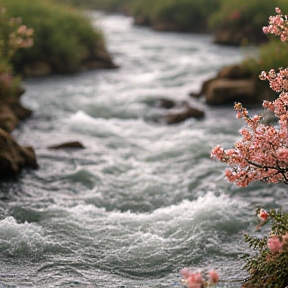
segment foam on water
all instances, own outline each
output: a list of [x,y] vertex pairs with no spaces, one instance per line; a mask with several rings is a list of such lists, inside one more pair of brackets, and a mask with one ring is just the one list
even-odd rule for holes
[[12,217],[10,216],[0,221],[0,253],[7,256],[12,257],[26,257],[24,256],[33,257],[39,257],[42,253],[47,241],[44,236],[44,232],[42,227],[36,224],[30,223],[19,223]]
[[90,271],[98,271],[100,275],[106,270],[111,271],[122,277],[142,279],[165,277],[172,273],[177,273],[181,267],[190,266],[194,267],[207,265],[212,267],[222,262],[224,257],[227,261],[236,260],[238,254],[243,251],[237,240],[243,229],[248,229],[247,220],[251,213],[247,204],[239,199],[232,199],[226,195],[216,195],[212,193],[208,193],[194,201],[185,200],[178,204],[157,209],[150,213],[140,213],[113,211],[109,211],[84,202],[74,205],[60,206],[56,204],[45,207],[34,209],[34,213],[39,214],[40,221],[36,223],[16,223],[25,220],[8,217],[0,222],[0,233],[6,236],[1,241],[1,253],[5,248],[16,259],[24,257],[33,260],[36,253],[38,258],[42,259],[40,268],[41,273],[56,273],[56,268],[77,267],[78,276],[74,274],[75,279],[83,279],[88,266]]
[[[24,171],[18,181],[1,183],[1,196],[5,201],[1,207],[0,235],[4,235],[0,244],[0,281],[12,287],[24,286],[41,288],[102,287],[160,287],[179,287],[179,269],[188,266],[213,267],[221,272],[224,280],[240,274],[238,255],[247,250],[242,237],[242,230],[251,230],[255,225],[251,221],[255,204],[273,205],[285,195],[284,189],[264,189],[260,186],[252,186],[240,191],[226,183],[222,173],[224,165],[210,161],[210,149],[218,143],[230,148],[237,135],[237,130],[242,124],[236,124],[233,108],[210,108],[200,101],[196,103],[206,111],[206,116],[201,121],[190,119],[181,124],[168,126],[154,120],[164,111],[154,106],[158,98],[169,98],[179,101],[188,100],[188,92],[199,89],[202,81],[214,75],[221,66],[239,61],[242,57],[239,48],[213,46],[211,35],[202,35],[167,33],[157,33],[144,28],[132,27],[131,17],[115,16],[102,17],[101,24],[106,34],[110,51],[121,68],[116,70],[86,72],[78,75],[60,76],[26,80],[27,92],[23,98],[25,105],[34,109],[34,116],[15,132],[22,145],[34,145],[41,169],[34,171]],[[84,143],[85,149],[51,150],[46,146],[74,140]]]

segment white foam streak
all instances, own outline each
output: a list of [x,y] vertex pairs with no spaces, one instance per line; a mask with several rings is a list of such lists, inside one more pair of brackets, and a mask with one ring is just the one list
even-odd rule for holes
[[7,253],[11,256],[11,255],[16,256],[22,255],[22,254],[32,256],[38,254],[42,252],[45,245],[46,239],[45,239],[42,227],[39,226],[33,223],[17,223],[13,217],[8,217],[0,221],[0,251]]

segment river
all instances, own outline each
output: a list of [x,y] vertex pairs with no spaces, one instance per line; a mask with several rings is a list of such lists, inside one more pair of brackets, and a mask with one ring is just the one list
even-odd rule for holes
[[[105,32],[108,48],[120,68],[115,70],[96,70],[68,76],[56,76],[24,80],[27,91],[23,97],[23,103],[34,111],[34,116],[21,125],[13,134],[22,145],[34,145],[40,167],[37,171],[24,170],[17,180],[4,181],[0,185],[0,288],[37,287],[41,288],[96,287],[120,288],[153,287],[181,287],[179,271],[182,267],[213,268],[219,272],[221,281],[217,287],[240,287],[240,280],[246,276],[240,256],[249,250],[243,239],[243,232],[255,233],[256,224],[255,207],[259,205],[266,208],[281,206],[287,208],[287,195],[285,187],[276,185],[254,184],[246,188],[238,188],[226,182],[223,173],[225,165],[210,160],[210,149],[219,143],[230,148],[239,137],[238,130],[243,123],[235,118],[233,107],[209,107],[201,100],[189,99],[188,92],[199,90],[203,81],[215,75],[221,66],[240,62],[245,54],[244,48],[226,47],[212,44],[212,35],[205,35],[156,32],[146,28],[134,27],[131,18],[117,15],[101,16],[95,13],[94,18]],[[205,111],[206,115],[203,120],[190,119],[180,124],[170,126],[154,121],[163,111],[154,104],[158,99],[163,97],[181,101],[188,100]],[[49,150],[48,146],[63,142],[76,140],[82,142],[86,149],[78,150]]]

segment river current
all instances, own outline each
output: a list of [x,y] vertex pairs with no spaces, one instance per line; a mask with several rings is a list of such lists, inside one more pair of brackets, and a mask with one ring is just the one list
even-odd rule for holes
[[[133,26],[131,18],[117,15],[108,16],[95,14],[94,17],[105,33],[108,47],[120,69],[91,71],[69,76],[55,76],[38,79],[25,79],[24,84],[27,91],[23,97],[23,103],[34,111],[33,117],[21,125],[13,134],[22,145],[34,145],[40,167],[37,171],[24,170],[18,179],[4,181],[0,185],[0,288],[32,287],[47,288],[89,287],[128,288],[181,287],[179,271],[182,267],[213,268],[219,272],[221,280],[217,287],[240,287],[240,282],[245,276],[241,255],[249,250],[243,239],[243,233],[248,232],[257,235],[255,209],[258,205],[266,208],[279,207],[287,208],[287,195],[285,186],[254,184],[245,189],[236,187],[226,182],[223,173],[225,165],[210,160],[210,150],[219,143],[230,148],[239,137],[238,130],[243,123],[236,119],[233,107],[209,107],[201,100],[189,99],[188,92],[199,90],[203,81],[215,75],[220,67],[241,61],[245,54],[244,48],[225,47],[212,44],[212,35],[205,35],[155,32],[148,29]],[[204,110],[206,114],[203,120],[190,119],[180,124],[170,125],[154,121],[164,112],[155,104],[159,98],[190,101],[193,105]],[[49,150],[48,146],[68,141],[81,141],[86,148],[81,150]]]

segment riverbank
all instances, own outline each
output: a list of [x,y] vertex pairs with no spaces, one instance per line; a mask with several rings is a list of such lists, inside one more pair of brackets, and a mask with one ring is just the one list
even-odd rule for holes
[[19,145],[12,135],[14,130],[19,126],[21,122],[32,115],[32,110],[25,108],[20,101],[24,91],[21,85],[21,77],[40,77],[58,74],[71,74],[96,69],[111,69],[118,68],[106,48],[103,32],[83,13],[64,5],[59,5],[49,1],[19,1],[2,1],[4,6],[0,10],[1,33],[0,56],[0,178],[18,175],[22,168],[26,167],[34,169],[38,167],[34,149],[30,147],[23,147]]
[[[246,189],[231,188],[222,175],[223,165],[210,161],[210,149],[219,143],[229,146],[239,137],[238,130],[243,124],[235,118],[234,105],[211,107],[195,99],[200,108],[205,108],[206,116],[201,119],[190,119],[175,125],[165,125],[152,121],[163,111],[153,105],[160,97],[185,102],[189,91],[199,89],[203,81],[213,76],[222,66],[240,62],[242,58],[241,49],[210,44],[212,36],[175,33],[160,33],[134,26],[131,18],[115,15],[104,16],[100,23],[107,38],[108,47],[121,69],[92,70],[77,74],[23,79],[27,91],[21,98],[23,105],[33,110],[33,114],[20,129],[13,132],[18,142],[27,145],[33,144],[40,169],[23,171],[16,181],[0,181],[0,217],[0,254],[1,258],[0,285],[13,286],[64,288],[76,286],[83,287],[135,287],[140,286],[152,288],[180,286],[179,270],[184,267],[211,267],[218,271],[222,281],[218,286],[240,287],[245,275],[239,263],[239,255],[248,251],[243,239],[243,231],[254,231],[253,210],[254,205],[275,207],[275,203],[287,203],[287,188],[265,186],[260,183]],[[52,150],[47,148],[55,144],[79,139],[86,148],[77,150]]]
[[38,166],[34,149],[30,146],[26,147],[19,145],[11,134],[16,127],[20,124],[20,121],[24,120],[31,116],[32,112],[31,110],[24,107],[21,103],[20,98],[24,92],[23,88],[19,87],[17,93],[12,97],[0,97],[0,178],[12,177],[18,175],[22,168],[26,167],[29,168],[36,169]]

